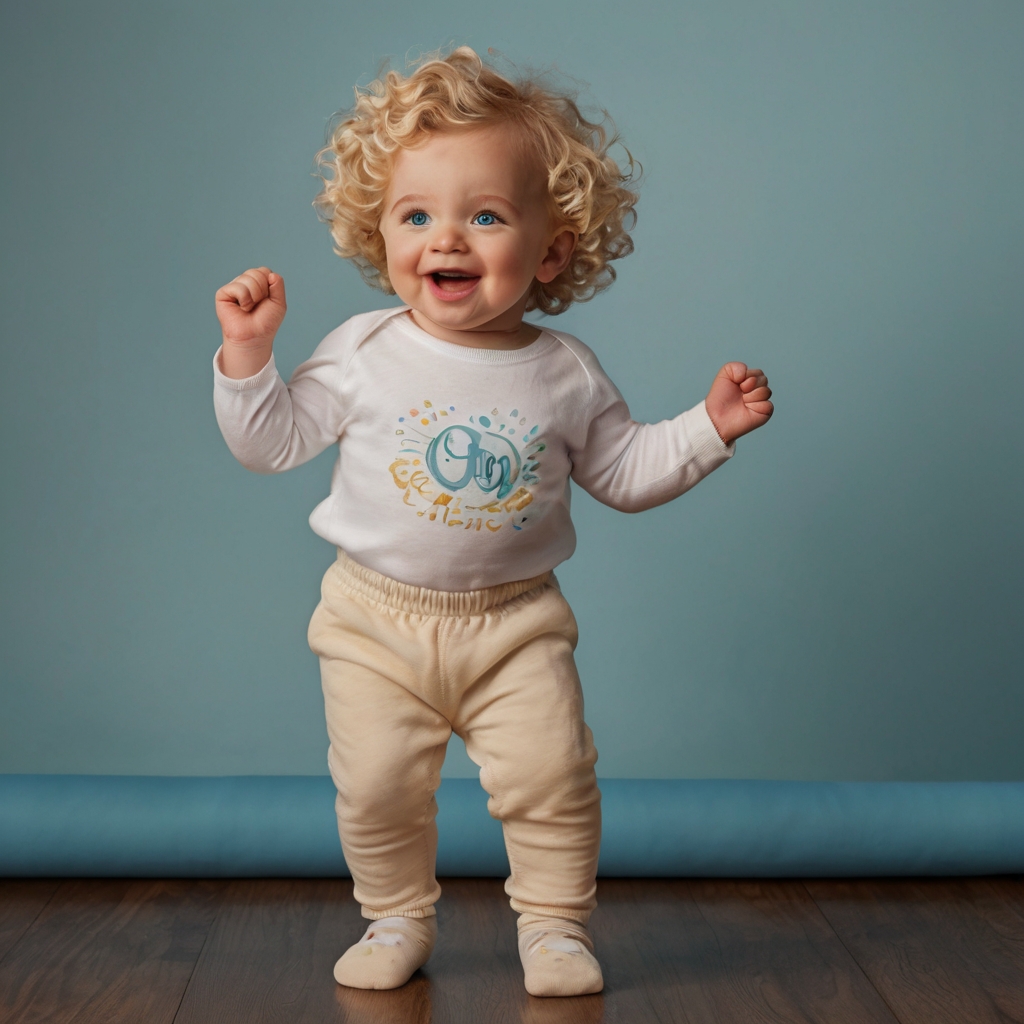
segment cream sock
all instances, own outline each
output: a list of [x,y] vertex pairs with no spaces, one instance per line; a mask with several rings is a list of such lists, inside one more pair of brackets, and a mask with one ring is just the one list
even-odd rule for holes
[[404,985],[416,970],[427,962],[435,944],[437,933],[436,915],[423,918],[389,917],[372,922],[361,940],[349,948],[337,962],[334,968],[334,977],[339,984],[360,989],[393,989]]
[[518,944],[525,975],[525,986],[529,994],[536,996],[576,996],[600,992],[604,986],[600,965],[592,954],[593,942],[585,926],[576,921],[533,914],[521,914],[518,924],[519,934]]

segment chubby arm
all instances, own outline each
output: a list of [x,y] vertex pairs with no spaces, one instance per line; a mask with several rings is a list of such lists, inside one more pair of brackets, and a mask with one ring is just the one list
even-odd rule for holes
[[767,421],[772,411],[766,377],[758,370],[748,371],[744,364],[730,363],[717,375],[706,400],[671,420],[650,424],[633,421],[624,400],[595,362],[589,367],[595,392],[594,415],[589,426],[584,447],[570,453],[574,467],[571,477],[601,502],[624,512],[637,512],[663,504],[683,494],[734,454],[736,438]]
[[342,409],[334,382],[338,365],[331,357],[331,335],[320,346],[311,359],[298,368],[287,386],[278,374],[272,356],[273,341],[285,313],[284,279],[265,268],[252,268],[216,292],[216,308],[223,332],[223,345],[214,358],[214,401],[216,418],[229,449],[246,468],[263,473],[280,472],[306,462],[338,440],[342,427]]
[[651,424],[632,421],[624,403],[603,411],[592,423],[585,450],[571,453],[574,466],[572,479],[603,503],[624,512],[639,512],[667,502],[684,493],[733,455],[735,447],[726,445],[716,431],[702,403],[673,419]]

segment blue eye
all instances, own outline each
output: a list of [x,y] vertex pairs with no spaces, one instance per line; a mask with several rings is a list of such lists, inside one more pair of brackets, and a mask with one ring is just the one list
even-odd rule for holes
[[428,221],[428,216],[422,211],[416,211],[408,218],[410,223],[411,223],[415,226],[424,226]]
[[481,226],[490,226],[498,223],[498,219],[494,214],[485,212],[476,215],[473,222]]

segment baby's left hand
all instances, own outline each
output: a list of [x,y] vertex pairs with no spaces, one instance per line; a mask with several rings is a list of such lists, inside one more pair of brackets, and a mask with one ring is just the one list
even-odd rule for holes
[[735,439],[763,425],[768,421],[774,410],[767,378],[760,369],[749,369],[743,362],[729,362],[718,372],[705,401],[706,410],[722,440],[730,445]]

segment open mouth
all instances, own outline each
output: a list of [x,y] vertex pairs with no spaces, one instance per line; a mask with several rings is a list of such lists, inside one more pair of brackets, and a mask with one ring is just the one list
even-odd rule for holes
[[480,276],[458,271],[438,271],[428,275],[431,291],[439,297],[449,299],[461,298],[471,293],[480,279]]

